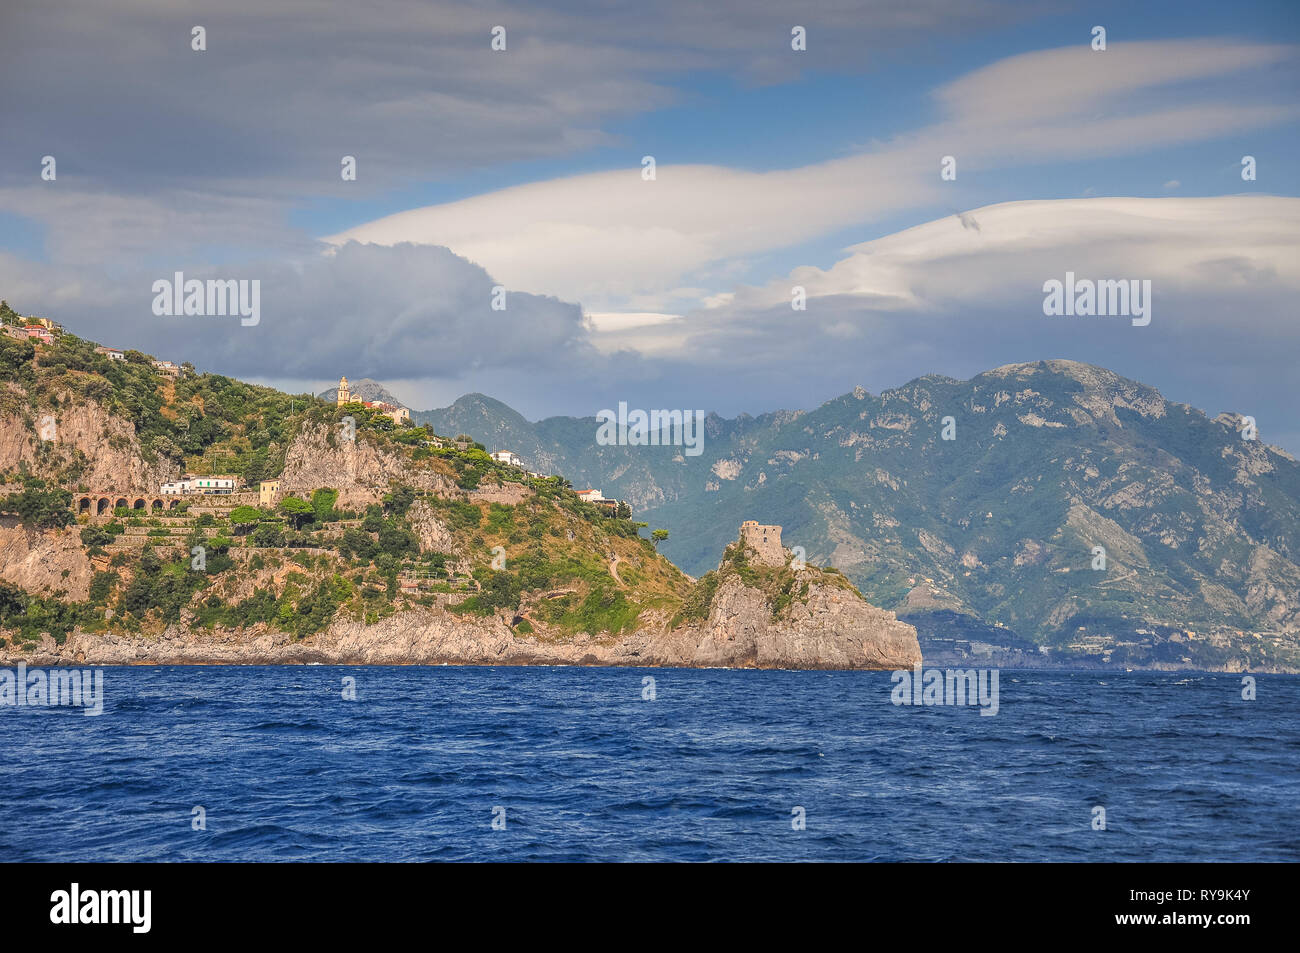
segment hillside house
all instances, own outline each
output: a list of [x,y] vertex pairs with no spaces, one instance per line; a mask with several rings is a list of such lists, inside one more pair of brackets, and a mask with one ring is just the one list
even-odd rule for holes
[[407,408],[380,401],[365,401],[364,405],[367,409],[376,410],[387,416],[398,426],[410,425],[410,412]]
[[621,505],[625,505],[624,501],[613,498],[606,498],[599,489],[588,489],[575,492],[580,500],[599,506],[607,510],[616,512]]
[[263,507],[273,506],[275,504],[280,491],[280,480],[263,480],[259,485],[259,505]]
[[218,476],[194,478],[192,492],[199,494],[212,495],[228,495],[234,493],[238,480],[234,477]]
[[494,461],[508,465],[522,468],[522,462],[518,456],[511,451],[507,450],[497,450],[491,452],[490,456]]
[[153,367],[169,377],[179,377],[181,369],[179,365],[171,361],[163,360],[154,360],[152,363]]
[[125,361],[125,356],[124,352],[118,349],[102,346],[98,346],[94,349],[95,353],[100,354],[106,357],[110,360]]
[[230,495],[235,491],[237,484],[237,477],[213,476],[211,477],[188,477],[181,480],[162,484],[160,489],[161,495]]

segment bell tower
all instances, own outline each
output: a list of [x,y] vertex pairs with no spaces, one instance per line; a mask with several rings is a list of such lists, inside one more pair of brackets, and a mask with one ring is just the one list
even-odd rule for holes
[[340,378],[337,390],[337,406],[342,406],[350,402],[351,397],[348,380],[345,375]]

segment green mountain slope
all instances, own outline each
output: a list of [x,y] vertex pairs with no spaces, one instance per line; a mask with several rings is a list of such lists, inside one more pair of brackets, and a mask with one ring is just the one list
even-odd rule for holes
[[[1300,464],[1280,449],[1242,437],[1238,416],[1213,418],[1104,369],[1067,360],[1004,366],[964,382],[931,375],[875,397],[860,388],[810,411],[707,421],[704,453],[686,458],[678,447],[597,447],[595,419],[552,418],[532,425],[502,404],[476,395],[416,418],[520,453],[529,467],[557,471],[633,503],[637,518],[671,530],[663,551],[687,571],[697,575],[715,566],[737,523],[756,511],[785,527],[785,542],[841,569],[873,603],[903,613],[930,637],[973,625],[972,641],[1014,643],[1017,634],[1064,657],[1124,664],[1288,665],[1300,662]],[[952,417],[954,440],[942,440],[945,417]]]

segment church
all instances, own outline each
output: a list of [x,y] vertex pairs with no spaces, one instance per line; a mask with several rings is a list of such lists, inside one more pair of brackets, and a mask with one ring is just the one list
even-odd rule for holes
[[389,417],[397,426],[410,426],[410,412],[408,408],[391,404],[381,401],[365,401],[352,395],[349,383],[346,376],[341,376],[337,390],[336,405],[340,407],[352,402],[361,403],[368,409],[377,410]]

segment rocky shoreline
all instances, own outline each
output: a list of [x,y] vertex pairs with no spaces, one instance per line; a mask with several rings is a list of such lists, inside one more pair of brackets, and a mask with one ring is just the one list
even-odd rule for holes
[[156,637],[74,631],[61,645],[45,635],[32,651],[3,650],[6,665],[22,661],[34,666],[83,665],[200,665],[335,664],[378,665],[568,665],[730,668],[897,670],[911,668],[922,659],[914,628],[841,588],[813,585],[807,602],[791,605],[788,618],[774,619],[762,593],[731,578],[720,588],[704,622],[671,628],[660,622],[618,638],[580,634],[562,639],[544,632],[532,637],[515,633],[502,617],[475,618],[432,609],[407,610],[370,625],[338,619],[322,633],[300,640],[261,625],[246,629],[191,630],[173,625]]

